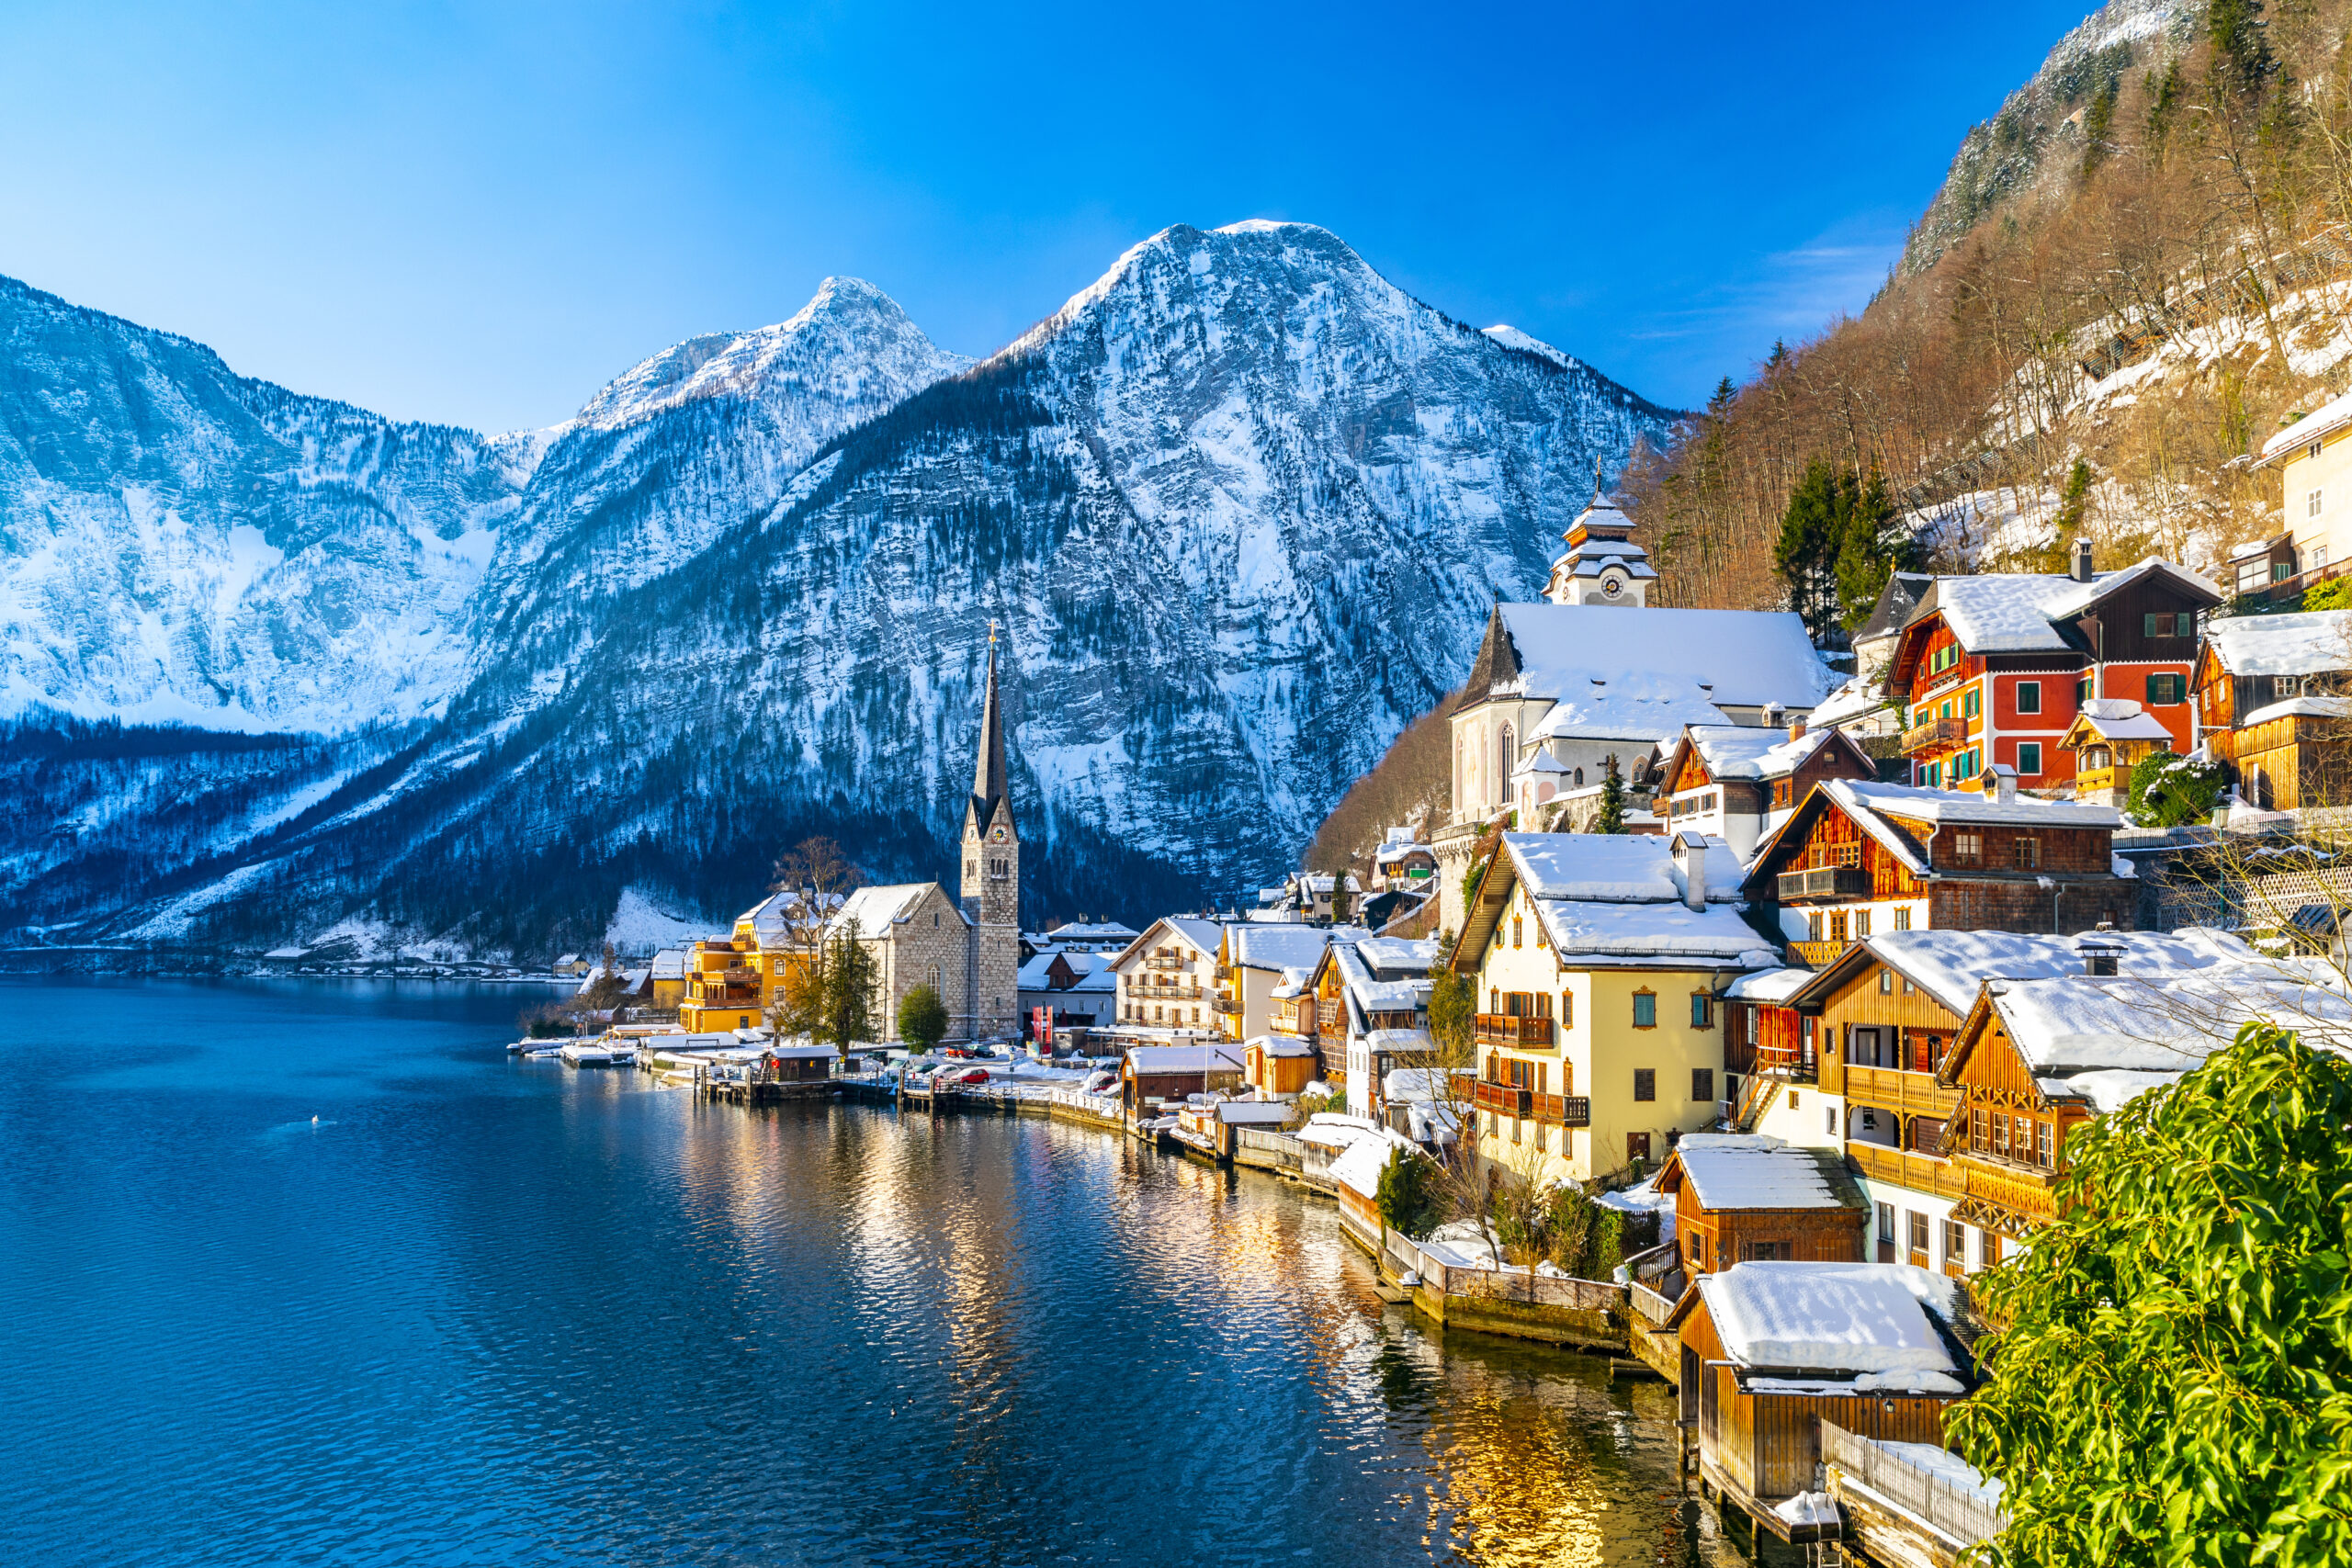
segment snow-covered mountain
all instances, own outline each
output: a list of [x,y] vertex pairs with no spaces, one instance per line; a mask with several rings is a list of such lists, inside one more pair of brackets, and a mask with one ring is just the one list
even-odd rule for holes
[[401,423],[236,376],[209,350],[0,279],[0,713],[45,707],[76,715],[230,729],[332,730],[432,714],[471,668],[467,612],[530,470],[530,445],[444,426]]
[[[1029,909],[1144,914],[1247,886],[1290,864],[1324,812],[1408,721],[1463,677],[1491,599],[1531,594],[1593,480],[1674,417],[1523,333],[1476,332],[1396,289],[1332,234],[1306,225],[1250,224],[1156,234],[1015,344],[966,372],[870,288],[838,281],[783,327],[685,344],[625,375],[548,441],[464,620],[473,673],[430,731],[395,756],[311,760],[314,774],[366,779],[232,856],[107,917],[112,926],[210,941],[274,942],[363,919],[525,953],[591,939],[628,885],[720,910],[758,889],[779,846],[805,831],[832,832],[876,875],[949,876],[989,620],[1001,623]],[[19,897],[17,922],[59,915],[50,899]]]

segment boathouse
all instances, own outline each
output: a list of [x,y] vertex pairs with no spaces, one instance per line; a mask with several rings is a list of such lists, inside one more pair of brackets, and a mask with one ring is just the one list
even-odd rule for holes
[[1761,1134],[1685,1134],[1668,1157],[1658,1178],[1658,1190],[1675,1198],[1675,1231],[1687,1273],[1693,1278],[1742,1262],[1775,1260],[1861,1262],[1867,1204],[1837,1149],[1791,1147],[1776,1137]]

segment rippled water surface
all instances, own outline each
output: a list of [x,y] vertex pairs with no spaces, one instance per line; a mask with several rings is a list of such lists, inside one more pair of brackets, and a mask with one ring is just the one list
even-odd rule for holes
[[359,983],[79,984],[0,982],[8,1070],[0,1078],[0,1562],[51,1564],[432,1563],[1683,1563],[1714,1560],[1718,1544],[1675,1492],[1670,1401],[1657,1385],[1610,1384],[1603,1362],[1434,1329],[1378,1300],[1329,1207],[1255,1173],[1231,1177],[1046,1121],[917,1120],[846,1105],[759,1112],[699,1103],[635,1075],[513,1062],[499,1049],[525,997],[513,989]]

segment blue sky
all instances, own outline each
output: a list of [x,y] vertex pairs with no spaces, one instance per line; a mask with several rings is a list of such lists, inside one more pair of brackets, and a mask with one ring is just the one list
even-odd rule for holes
[[1866,301],[1969,125],[1988,116],[2088,7],[2087,0],[1976,0],[1965,6],[1714,4],[1404,6],[1202,3],[1182,6],[827,5],[110,5],[17,0],[0,15],[0,273],[215,346],[238,370],[395,414],[502,429],[556,422],[626,367],[684,335],[785,319],[833,272],[874,281],[947,347],[982,355],[1057,307],[1135,241],[1167,225],[1283,217],[1322,223],[1416,295],[1476,325],[1510,321],[1661,401],[1688,405],[1769,349]]

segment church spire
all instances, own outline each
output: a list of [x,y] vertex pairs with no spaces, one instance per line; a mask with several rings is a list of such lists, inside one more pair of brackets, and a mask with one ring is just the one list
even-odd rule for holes
[[998,685],[997,655],[998,624],[991,620],[981,732],[976,765],[972,807],[976,820],[982,825],[989,823],[1007,791],[1006,754]]

